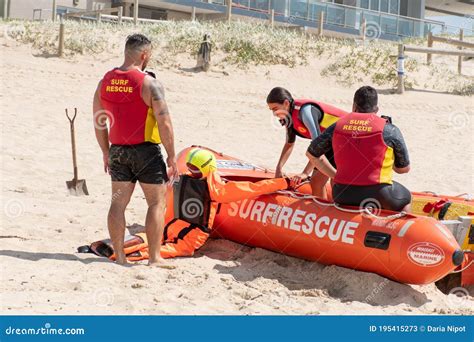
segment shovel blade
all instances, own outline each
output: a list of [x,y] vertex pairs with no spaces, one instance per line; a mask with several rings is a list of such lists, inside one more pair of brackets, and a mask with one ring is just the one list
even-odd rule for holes
[[87,188],[86,181],[83,179],[79,179],[81,180],[76,180],[66,181],[67,187],[70,192],[71,195],[80,196],[89,195],[89,193]]

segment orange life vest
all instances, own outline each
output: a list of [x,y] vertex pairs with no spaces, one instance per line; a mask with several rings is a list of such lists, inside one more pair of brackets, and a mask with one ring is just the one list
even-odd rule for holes
[[287,188],[287,181],[283,178],[269,179],[256,182],[240,181],[224,181],[217,172],[210,172],[206,179],[194,179],[186,175],[182,176],[179,182],[173,189],[173,198],[174,218],[166,225],[164,235],[163,244],[160,251],[162,257],[166,258],[180,256],[190,256],[206,242],[212,229],[214,220],[220,204],[234,202],[245,199],[253,198]]
[[292,125],[295,130],[296,134],[304,138],[311,139],[311,135],[309,130],[304,124],[300,118],[300,109],[305,105],[310,104],[315,106],[319,108],[324,115],[319,123],[321,133],[328,127],[335,123],[342,117],[348,113],[340,109],[330,105],[321,102],[308,99],[295,99],[293,105],[293,109],[291,115],[292,121]]
[[[224,182],[217,172],[211,172],[206,179],[195,179],[186,175],[182,175],[179,182],[174,184],[173,189],[172,203],[168,203],[168,207],[173,207],[174,218],[170,219],[165,228],[160,253],[163,258],[169,258],[181,256],[191,256],[208,240],[219,204],[234,202],[244,199],[253,198],[287,188],[287,183],[285,179],[281,178],[262,180],[257,182],[237,181]],[[148,259],[148,244],[144,232],[126,237],[124,244],[124,251],[128,260],[133,261]],[[115,260],[115,255],[109,238],[92,243],[90,248],[95,254]]]

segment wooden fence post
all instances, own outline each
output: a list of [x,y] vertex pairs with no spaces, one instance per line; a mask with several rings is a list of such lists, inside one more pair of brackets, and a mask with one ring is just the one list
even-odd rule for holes
[[227,20],[229,24],[231,23],[232,11],[232,0],[227,0]]
[[56,0],[53,0],[52,9],[52,21],[55,22],[56,18],[57,7],[57,3]]
[[191,21],[193,21],[193,23],[196,19],[196,7],[193,6],[191,12]]
[[139,2],[138,0],[134,0],[134,24],[137,25],[138,23],[138,16]]
[[[433,46],[433,36],[432,32],[429,32],[428,35],[428,48],[432,48]],[[432,61],[432,54],[428,53],[427,56],[427,64],[430,65],[431,65]]]
[[364,18],[362,18],[361,31],[362,40],[365,41],[366,37],[366,19]]
[[64,36],[65,26],[63,18],[63,16],[61,16],[60,19],[59,37],[58,50],[58,55],[59,57],[63,57],[64,45]]
[[[463,58],[464,57],[460,56],[458,58],[458,74],[461,74],[462,72],[462,62]],[[464,31],[461,27],[459,37],[460,42],[461,41],[463,41],[464,35]],[[462,50],[462,46],[459,46],[458,49]]]
[[274,26],[274,17],[275,13],[273,8],[272,10],[271,8],[269,16],[270,24],[273,29]]
[[398,77],[398,86],[397,93],[399,94],[403,94],[405,90],[404,81],[404,45],[399,43],[398,48],[397,71]]
[[321,11],[319,17],[319,23],[318,36],[321,37],[323,36],[324,32],[324,11]]
[[121,7],[118,7],[118,23],[121,24],[122,24],[123,10],[123,6],[119,6]]
[[4,19],[8,19],[9,17],[9,0],[4,0],[3,5],[4,9],[3,7],[3,17]]

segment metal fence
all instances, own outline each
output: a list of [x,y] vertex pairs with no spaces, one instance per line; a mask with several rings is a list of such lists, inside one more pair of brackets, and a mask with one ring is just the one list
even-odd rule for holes
[[[324,24],[359,30],[364,18],[368,26],[373,30],[377,30],[379,34],[384,34],[403,38],[408,37],[426,37],[428,33],[434,31],[449,34],[458,34],[460,28],[447,25],[440,21],[413,18],[404,16],[349,6],[331,3],[327,3],[315,0],[233,0],[233,6],[251,11],[266,12],[273,8],[276,15],[296,18],[313,22],[318,22],[321,12],[325,12],[324,20]],[[225,0],[199,0],[202,2],[222,5],[226,4]],[[474,36],[474,30],[464,29],[465,36]]]

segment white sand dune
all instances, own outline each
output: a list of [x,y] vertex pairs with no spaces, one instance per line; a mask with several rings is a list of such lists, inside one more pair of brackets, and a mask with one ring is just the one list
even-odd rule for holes
[[[325,266],[222,240],[209,241],[193,258],[181,258],[170,261],[178,267],[173,270],[151,269],[143,265],[124,268],[92,255],[75,254],[76,247],[107,237],[106,214],[110,198],[110,179],[103,173],[101,155],[93,133],[91,98],[98,81],[107,70],[121,62],[120,51],[102,58],[80,57],[70,60],[34,56],[35,51],[9,40],[0,40],[2,138],[2,231],[0,235],[1,291],[1,309],[4,314],[411,314],[429,313],[473,314],[473,298],[460,301],[453,296],[445,296],[434,285],[411,286],[395,283],[376,275],[330,266]],[[199,73],[162,69],[156,70],[165,87],[175,127],[177,150],[192,144],[205,145],[265,166],[274,167],[284,140],[284,132],[275,125],[265,103],[267,92],[275,85],[287,86],[296,96],[314,97],[349,110],[355,87],[348,89],[318,75],[325,62],[318,60],[305,67],[292,69],[282,66],[251,68],[247,72],[228,66],[228,76],[218,72]],[[402,96],[381,92],[380,103],[382,112],[391,116],[404,133],[411,155],[413,170],[410,174],[396,178],[414,190],[430,190],[445,194],[473,193],[472,98],[425,91],[411,91]],[[72,179],[69,128],[64,112],[65,107],[79,109],[77,121],[77,137],[79,176],[87,180],[90,197],[74,197],[67,194],[65,181]],[[146,210],[142,192],[137,190],[127,212],[127,223],[143,225]],[[299,141],[286,171],[300,171],[305,163],[304,152],[308,143]],[[193,67],[194,61],[183,58],[182,67]]]

